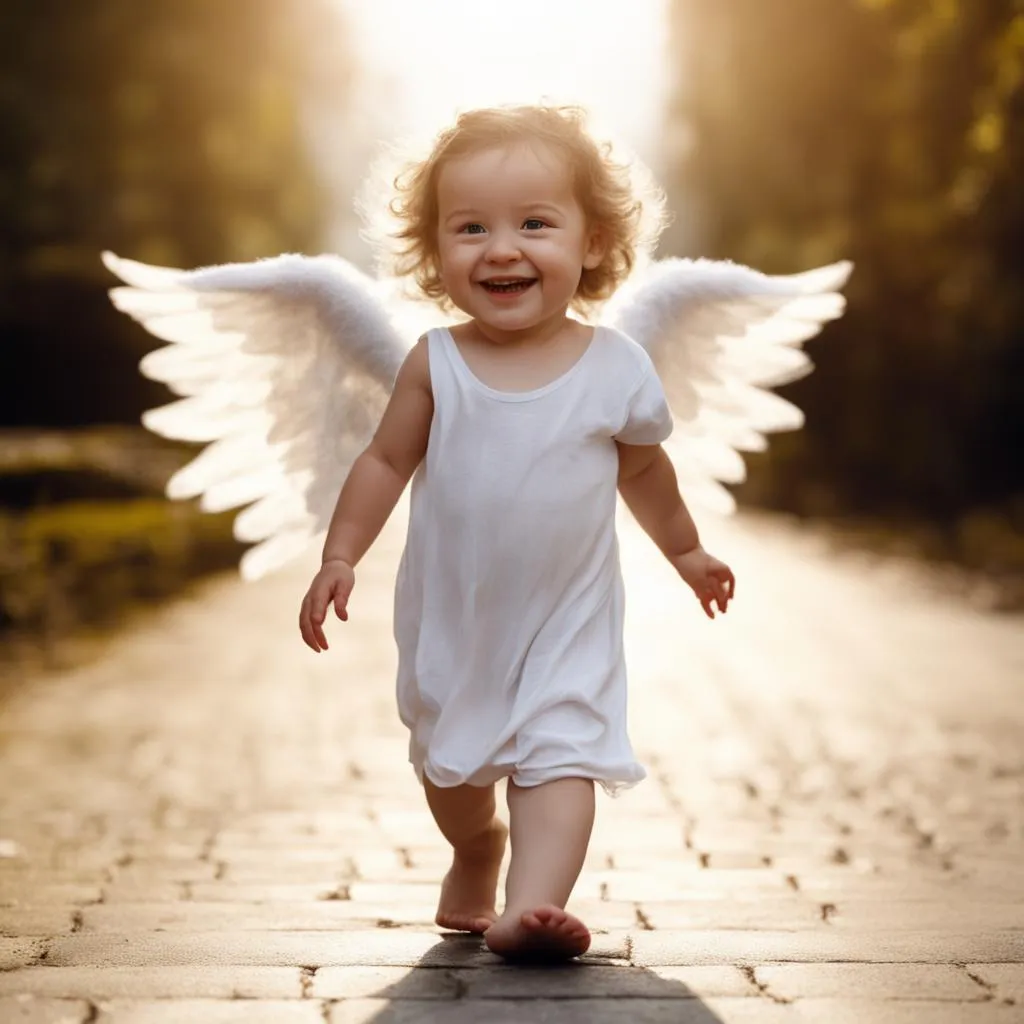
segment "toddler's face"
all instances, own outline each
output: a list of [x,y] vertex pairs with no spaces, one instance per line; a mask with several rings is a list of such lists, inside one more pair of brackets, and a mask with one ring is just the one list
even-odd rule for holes
[[597,266],[603,254],[596,231],[590,230],[572,188],[570,171],[558,154],[540,145],[518,144],[508,148],[489,149],[453,160],[442,168],[438,180],[438,251],[442,283],[456,307],[499,332],[522,332],[563,316],[576,291],[583,269]]

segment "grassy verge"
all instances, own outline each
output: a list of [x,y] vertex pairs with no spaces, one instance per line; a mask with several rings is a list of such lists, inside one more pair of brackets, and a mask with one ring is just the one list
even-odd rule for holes
[[213,516],[200,513],[194,506],[167,502],[158,498],[141,498],[124,501],[82,501],[22,511],[0,511],[0,662],[62,664],[79,661],[85,646],[102,633],[122,624],[131,612],[177,594],[194,581],[212,572],[236,568],[242,548],[231,536],[231,514]]
[[242,550],[230,533],[233,514],[205,515],[192,503],[170,503],[161,496],[167,479],[195,450],[163,441],[138,428],[98,427],[72,431],[0,431],[0,643],[5,651],[35,646],[48,650],[82,632],[117,624],[129,609],[168,598],[202,575],[236,566]]

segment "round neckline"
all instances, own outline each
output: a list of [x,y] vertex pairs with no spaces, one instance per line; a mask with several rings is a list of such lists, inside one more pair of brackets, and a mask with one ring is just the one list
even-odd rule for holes
[[586,347],[573,364],[560,375],[540,387],[526,391],[508,391],[496,389],[487,384],[477,376],[466,361],[450,330],[447,326],[439,328],[446,340],[458,369],[475,388],[483,393],[500,401],[513,402],[521,402],[540,398],[561,387],[575,376],[587,359],[596,342],[598,333],[601,329],[601,325],[593,325],[592,335]]

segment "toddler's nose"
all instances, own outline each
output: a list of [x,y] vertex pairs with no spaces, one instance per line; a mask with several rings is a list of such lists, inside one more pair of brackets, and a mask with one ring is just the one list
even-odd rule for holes
[[486,255],[489,262],[500,264],[514,263],[522,259],[521,250],[516,240],[499,235],[494,235]]

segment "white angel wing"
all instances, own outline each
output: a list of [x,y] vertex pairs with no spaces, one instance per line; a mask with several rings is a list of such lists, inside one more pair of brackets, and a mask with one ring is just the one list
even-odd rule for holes
[[229,264],[188,271],[150,266],[103,253],[103,263],[129,286],[111,289],[112,303],[169,344],[142,358],[141,373],[165,384],[182,399],[143,414],[144,426],[165,437],[206,443],[206,447],[168,481],[167,496],[178,499],[200,496],[203,510],[219,511],[249,505],[233,521],[236,538],[255,545],[242,557],[241,575],[252,580],[292,559],[328,526],[340,486],[352,462],[372,436],[409,345],[393,325],[378,294],[377,283],[341,258],[287,255],[253,263]]
[[764,450],[768,432],[796,429],[803,425],[803,415],[797,407],[766,390],[799,379],[814,368],[800,345],[820,332],[825,322],[841,315],[846,303],[840,292],[852,269],[852,263],[841,262],[797,275],[772,276],[729,262],[672,258],[650,264],[617,294],[604,310],[602,319],[642,344],[654,360],[677,424],[668,444],[685,494],[722,511],[732,511],[736,503],[722,483],[739,483],[746,475],[740,452]]

